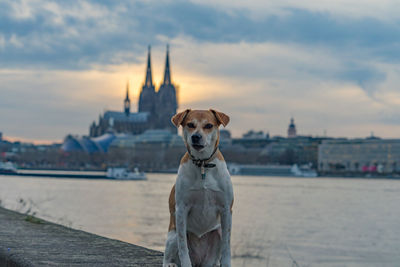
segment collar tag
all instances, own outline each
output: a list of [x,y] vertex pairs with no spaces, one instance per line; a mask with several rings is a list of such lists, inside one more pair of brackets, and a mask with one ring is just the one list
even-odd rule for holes
[[201,167],[200,165],[201,170],[201,174],[203,181],[205,178],[205,161],[201,161]]

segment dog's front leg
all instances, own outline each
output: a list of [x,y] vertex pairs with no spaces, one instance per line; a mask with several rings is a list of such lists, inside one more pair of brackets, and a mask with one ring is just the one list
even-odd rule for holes
[[221,248],[221,267],[226,267],[231,266],[231,260],[230,239],[231,235],[232,215],[229,207],[224,207],[221,216],[222,237]]
[[176,228],[178,236],[178,252],[181,264],[182,267],[192,267],[191,263],[189,253],[187,242],[187,217],[189,210],[189,208],[185,205],[177,205],[176,212]]

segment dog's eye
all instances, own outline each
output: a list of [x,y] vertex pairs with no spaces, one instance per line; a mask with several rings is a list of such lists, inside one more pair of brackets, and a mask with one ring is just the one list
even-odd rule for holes
[[193,123],[189,123],[186,125],[190,128],[195,128],[195,125]]
[[204,128],[206,129],[210,129],[214,126],[213,125],[209,123],[205,125]]

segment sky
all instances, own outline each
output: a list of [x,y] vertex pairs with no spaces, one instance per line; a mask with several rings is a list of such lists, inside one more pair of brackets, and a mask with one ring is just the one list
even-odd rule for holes
[[294,117],[298,133],[302,135],[344,137],[366,137],[372,134],[386,138],[400,138],[400,15],[397,1],[391,0],[328,0],[250,0],[244,1],[224,0],[166,1],[162,0],[132,1],[97,1],[1,0],[0,5],[0,131],[6,139],[41,143],[60,142],[67,134],[88,135],[88,126],[106,110],[122,110],[127,82],[130,86],[132,110],[136,111],[139,92],[145,78],[147,46],[152,46],[153,80],[158,87],[162,80],[165,59],[166,45],[170,45],[172,79],[178,88],[179,110],[215,108],[229,115],[232,121],[227,127],[236,138],[251,129],[269,132],[271,136],[286,136],[290,118]]

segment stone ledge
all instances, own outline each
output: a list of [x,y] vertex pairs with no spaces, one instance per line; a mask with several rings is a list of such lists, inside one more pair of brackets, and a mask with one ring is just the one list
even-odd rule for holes
[[0,208],[0,266],[19,267],[44,266],[161,266],[163,253],[131,244],[99,236],[82,231],[69,228],[42,220],[40,224],[29,221],[26,221],[26,215]]

